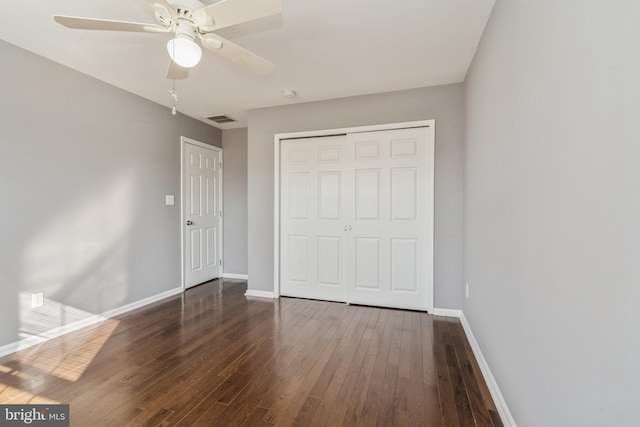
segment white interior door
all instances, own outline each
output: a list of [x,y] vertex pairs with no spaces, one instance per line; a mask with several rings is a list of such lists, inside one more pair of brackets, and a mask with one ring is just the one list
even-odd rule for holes
[[282,211],[281,244],[282,251],[281,264],[281,291],[282,295],[337,301],[345,301],[344,283],[345,279],[344,257],[345,253],[345,219],[343,183],[345,136],[335,136],[309,139],[284,141],[281,147],[283,169],[281,179]]
[[411,128],[376,132],[354,133],[347,135],[347,176],[352,177],[348,182],[350,220],[348,228],[346,269],[347,297],[350,303],[423,310],[431,307],[432,287],[433,179],[433,142],[425,128]]
[[322,137],[289,140],[281,142],[280,213],[280,281],[282,295],[391,307],[425,310],[432,306],[433,259],[433,134],[426,127],[349,134],[345,136]]
[[222,272],[221,236],[222,224],[222,150],[216,147],[183,139],[182,167],[183,233],[183,264],[184,284],[186,288],[196,285],[221,276]]

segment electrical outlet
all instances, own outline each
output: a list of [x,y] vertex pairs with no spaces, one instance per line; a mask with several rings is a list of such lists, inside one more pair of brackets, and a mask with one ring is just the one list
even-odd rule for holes
[[466,291],[465,289],[466,295],[467,300],[469,297],[469,285],[470,284],[466,283]]
[[44,292],[38,292],[32,294],[32,298],[31,305],[32,309],[35,308],[43,307],[44,305]]

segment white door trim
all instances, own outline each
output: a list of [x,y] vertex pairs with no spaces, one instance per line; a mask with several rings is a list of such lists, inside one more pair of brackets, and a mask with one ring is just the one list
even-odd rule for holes
[[[286,139],[314,137],[387,130],[423,127],[428,127],[434,142],[435,142],[435,120],[426,120],[377,125],[299,132],[275,134],[274,139],[274,260],[274,298],[280,297],[280,177],[281,167],[280,163],[281,147],[281,141]],[[433,262],[434,250],[434,231],[433,220],[435,216],[434,208],[435,188],[430,188],[431,196],[428,201],[430,210],[433,214],[430,226],[430,241],[428,245],[428,259],[424,261],[429,263],[428,267],[431,274],[429,282],[427,311],[432,313],[434,305]],[[434,145],[434,152],[431,158],[431,182],[435,183],[435,143]]]
[[[184,158],[184,147],[186,143],[206,149],[219,152],[220,154],[220,162],[223,163],[223,152],[222,148],[201,142],[181,135],[180,140],[180,220],[181,274],[181,285],[183,293],[186,290],[185,285],[185,258],[184,235],[184,219],[185,215],[184,208]],[[219,179],[219,204],[220,208],[223,212],[221,219],[219,238],[219,242],[220,256],[222,260],[221,267],[221,278],[224,271],[223,234],[224,215],[223,198],[223,179]]]

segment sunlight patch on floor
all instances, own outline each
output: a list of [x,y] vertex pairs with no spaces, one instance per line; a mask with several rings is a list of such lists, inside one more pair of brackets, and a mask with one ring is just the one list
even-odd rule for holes
[[42,396],[36,395],[14,387],[9,386],[7,389],[2,392],[2,399],[0,399],[0,403],[5,404],[57,404],[62,402]]
[[99,326],[84,332],[85,339],[77,345],[77,335],[74,336],[76,344],[72,344],[74,339],[65,340],[64,336],[24,351],[24,355],[19,354],[11,360],[0,366],[0,403],[16,404],[20,403],[41,404],[48,404],[61,403],[49,397],[31,393],[24,390],[28,388],[33,389],[34,384],[59,383],[61,388],[70,383],[78,381],[90,366],[119,325],[120,321],[108,319]]
[[37,352],[31,358],[27,358],[24,362],[46,374],[52,375],[65,380],[74,382],[78,380],[91,363],[118,326],[120,321],[109,319],[103,322],[99,327],[87,333],[86,338],[83,343],[75,347],[66,347],[63,336],[55,343],[48,343],[43,351]]

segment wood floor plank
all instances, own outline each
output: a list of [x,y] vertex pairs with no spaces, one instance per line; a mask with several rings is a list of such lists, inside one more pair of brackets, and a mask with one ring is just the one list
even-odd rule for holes
[[[462,325],[458,322],[457,324],[462,331],[460,340],[466,352],[466,358],[471,366],[472,372],[479,387],[482,398],[482,401],[485,405],[489,413],[493,413],[497,414],[497,409],[484,379],[482,372],[469,342],[466,338]],[[497,422],[494,418],[493,424],[497,426],[503,426],[498,415]]]
[[472,365],[469,359],[469,354],[463,343],[464,333],[459,323],[449,322],[448,324],[454,347],[457,360],[457,369],[460,373],[464,386],[464,391],[467,396],[475,422],[478,427],[493,427],[493,422],[489,414],[489,410],[484,403],[480,387],[474,374]]
[[[360,307],[362,315],[356,326],[348,338],[343,340],[347,345],[338,366],[336,370],[331,373],[331,379],[324,392],[321,398],[321,402],[312,421],[312,424],[321,425],[336,425],[344,417],[343,410],[346,410],[345,405],[344,397],[346,393],[340,393],[351,368],[353,373],[357,370],[358,372],[369,344],[370,340],[364,340],[363,337],[372,311],[369,311],[365,308]],[[357,357],[358,350],[361,350],[362,358]]]
[[435,338],[435,334],[433,316],[426,316],[422,315],[420,319],[421,326],[420,335],[421,340],[423,367],[423,374],[422,376],[425,407],[426,425],[431,426],[442,426],[443,422],[438,385],[438,372],[436,368],[435,355],[435,347],[440,344]]
[[380,310],[377,314],[375,323],[368,325],[367,331],[370,331],[370,341],[362,368],[353,391],[351,394],[346,414],[341,425],[348,426],[359,426],[364,425],[365,419],[365,412],[364,410],[369,390],[369,386],[372,378],[379,347],[388,315],[390,310]]
[[[278,376],[273,370],[266,368],[270,365],[266,365],[264,370],[260,372],[250,381],[248,386],[233,402],[219,420],[220,425],[243,425],[248,423],[250,419],[254,420],[253,426],[260,423],[270,409],[260,406],[262,400],[269,392],[273,383],[278,380]],[[294,352],[290,351],[289,356]],[[261,416],[257,415],[260,412]]]
[[350,407],[354,407],[358,397],[365,391],[364,388],[368,383],[367,379],[362,377],[362,372],[365,371],[365,363],[369,349],[373,340],[374,330],[378,317],[380,311],[372,309],[369,314],[369,319],[353,358],[347,363],[347,359],[343,359],[342,365],[347,371],[345,377],[335,398],[329,415],[326,419],[326,424],[333,426],[342,424]]
[[446,348],[447,363],[449,367],[451,382],[452,387],[454,391],[454,396],[456,404],[456,408],[461,424],[467,426],[476,426],[467,392],[460,371],[460,367],[453,346],[449,344]]
[[355,329],[360,322],[364,311],[361,307],[354,307],[357,309],[352,312],[356,315],[346,328],[344,333],[339,336],[339,340],[327,363],[323,368],[319,376],[314,383],[309,396],[315,397],[322,400],[327,388],[332,380],[333,376],[339,365],[344,355],[345,349],[348,345],[353,334],[353,329]]
[[266,408],[256,407],[252,412],[248,413],[246,417],[241,421],[235,422],[229,425],[244,427],[253,427],[258,425],[263,422],[261,421],[266,415],[268,411]]
[[439,320],[434,320],[433,324],[434,338],[434,342],[435,364],[437,372],[438,380],[437,386],[442,420],[442,424],[446,426],[451,425],[462,425],[458,415],[457,401],[455,394],[454,385],[451,380],[449,366],[449,360],[447,357],[447,347],[448,343],[443,329],[447,325]]
[[[379,310],[371,310],[368,322],[357,350],[352,362],[348,368],[347,375],[336,397],[332,417],[328,418],[328,422],[333,425],[339,425],[351,422],[354,424],[358,422],[358,418],[361,412],[358,408],[359,401],[363,402],[367,392],[373,368],[373,363],[375,359],[369,354],[369,350],[373,342],[375,342],[374,335],[375,328],[379,315]],[[350,414],[356,415],[354,420],[348,420]]]
[[365,425],[364,408],[371,378],[373,373],[376,357],[375,355],[368,354],[363,365],[362,369],[351,398],[345,415],[341,424],[344,426],[360,426]]
[[387,398],[383,393],[385,382],[385,374],[389,357],[391,345],[393,329],[393,321],[395,317],[395,311],[388,312],[387,320],[383,326],[381,338],[379,343],[374,366],[363,410],[363,425],[376,425],[378,420],[378,414],[382,409]]
[[293,422],[293,425],[302,426],[307,426],[312,424],[312,420],[320,402],[320,399],[308,396],[304,402],[301,408],[298,412]]
[[13,354],[0,359],[0,403],[70,403],[71,425],[174,426],[419,426],[503,426],[459,321],[416,312],[289,298],[270,300],[245,296],[246,281],[226,280],[212,281],[165,300]]
[[[309,395],[301,392],[297,394],[296,398],[289,399],[289,403],[281,405],[277,418],[272,416],[266,420],[278,425],[291,425],[296,418],[296,414],[304,404],[305,400]],[[326,349],[323,347],[320,357],[314,363],[310,371],[302,370],[298,374],[304,375],[310,385],[317,383],[319,377],[325,372],[330,356],[335,353],[335,346],[329,345]],[[322,412],[326,411],[328,402],[323,398],[320,403],[318,410]],[[331,381],[340,381],[341,377],[335,375],[335,370]],[[331,387],[339,387],[335,382],[327,385],[327,390]],[[331,330],[333,336],[339,329],[335,330]],[[351,338],[350,342],[355,341]],[[361,322],[357,322],[358,326]],[[340,363],[344,363],[343,359]],[[312,424],[314,423],[312,418]],[[334,396],[334,394],[329,395]]]
[[410,357],[411,373],[409,385],[409,420],[407,425],[412,426],[421,426],[427,424],[425,400],[423,382],[423,370],[422,345],[421,338],[422,330],[420,320],[420,313],[412,312],[410,316],[410,326],[411,340]]
[[[304,425],[298,423],[303,421],[298,421],[298,416],[301,412],[307,417],[312,418],[319,405],[314,404],[305,406],[311,397],[309,395],[310,385],[316,382],[324,370],[335,348],[332,342],[334,337],[337,335],[339,328],[333,327],[328,329],[327,333],[320,341],[315,351],[318,356],[313,363],[312,369],[304,369],[300,373],[304,375],[304,383],[301,385],[300,392],[288,400],[286,407],[280,410],[280,415],[274,423],[281,426],[294,425]],[[313,399],[312,403],[318,402],[318,399]]]
[[[330,328],[315,346],[315,351],[309,352],[318,356],[313,360],[306,358],[306,368],[304,363],[301,363],[300,368],[296,375],[303,378],[306,383],[318,383],[318,379],[326,370],[330,359],[336,352],[337,347],[331,343],[337,335],[340,328]],[[283,402],[281,398],[273,405],[265,420],[272,423],[285,426],[294,424],[297,415],[304,405],[308,397],[312,396],[312,392],[307,394],[307,392],[301,391],[292,398]],[[311,423],[313,424],[313,418]]]
[[[314,334],[317,338],[317,331],[311,330],[309,335],[304,335],[290,353],[290,357],[277,361],[276,367],[278,374],[276,379],[266,394],[260,401],[259,406],[272,409],[279,400],[281,396],[289,387],[289,382],[298,376],[305,376],[307,386],[313,383],[325,368],[330,356],[334,353],[337,344],[333,340],[339,328],[335,326],[326,329],[323,336],[319,340],[314,338]],[[305,352],[318,357],[311,369],[311,374],[308,370],[307,366],[310,362],[310,357],[304,357]],[[271,412],[268,416],[272,417],[274,416]]]

